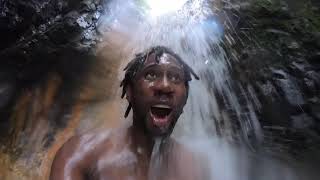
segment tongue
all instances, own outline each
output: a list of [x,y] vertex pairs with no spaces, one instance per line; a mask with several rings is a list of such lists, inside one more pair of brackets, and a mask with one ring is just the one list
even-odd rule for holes
[[170,110],[162,108],[151,108],[151,113],[153,124],[157,126],[161,126],[162,127],[167,125],[169,120],[168,116],[170,112]]
[[152,120],[154,125],[158,126],[162,126],[160,127],[165,126],[168,124],[168,120],[169,120],[167,116],[162,118],[160,117],[152,116]]

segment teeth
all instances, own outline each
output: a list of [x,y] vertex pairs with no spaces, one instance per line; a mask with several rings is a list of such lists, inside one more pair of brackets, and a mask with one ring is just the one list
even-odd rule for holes
[[164,105],[158,104],[160,105],[155,105],[151,107],[159,108],[163,108],[170,109],[170,106],[166,105]]

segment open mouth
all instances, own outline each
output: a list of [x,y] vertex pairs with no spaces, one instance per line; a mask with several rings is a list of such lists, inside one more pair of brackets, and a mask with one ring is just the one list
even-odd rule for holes
[[155,105],[151,107],[151,114],[154,125],[159,126],[165,126],[169,124],[169,116],[173,109],[166,105]]

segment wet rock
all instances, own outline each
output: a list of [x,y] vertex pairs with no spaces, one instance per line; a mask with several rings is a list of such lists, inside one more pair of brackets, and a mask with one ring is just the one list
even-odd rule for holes
[[287,44],[288,49],[292,50],[296,50],[300,48],[300,44],[299,46],[298,42],[294,41],[292,41],[288,43],[288,46]]
[[100,18],[101,14],[101,12],[97,11],[96,11],[93,16],[93,20],[98,20]]
[[314,34],[313,32],[314,42],[315,47],[320,48],[320,32],[315,32]]
[[290,68],[294,71],[293,72],[303,75],[308,71],[312,69],[312,67],[308,64],[307,64],[305,60],[304,61],[296,62],[292,62],[290,67],[292,67]]
[[[279,0],[271,0],[245,1],[236,2],[235,10],[230,12],[231,17],[236,17],[230,21],[236,23],[236,33],[232,37],[241,37],[233,42],[232,46],[241,49],[232,55],[238,55],[237,60],[239,61],[233,67],[235,72],[233,78],[243,84],[252,83],[257,91],[259,100],[262,106],[260,110],[259,119],[262,126],[270,126],[271,128],[280,127],[284,129],[293,129],[292,133],[284,134],[279,134],[279,137],[283,135],[288,139],[292,139],[292,148],[298,151],[305,150],[309,140],[316,142],[314,137],[320,136],[319,104],[320,80],[320,35],[319,30],[320,26],[319,21],[320,13],[319,8],[314,7],[315,0],[311,4],[301,1]],[[246,5],[241,7],[241,2]],[[244,37],[240,34],[246,34]]]
[[284,71],[285,70],[271,68],[271,72],[272,72],[274,77],[277,79],[287,79],[289,75]]
[[314,98],[310,98],[309,100],[311,112],[310,113],[314,118],[316,121],[319,127],[320,127],[320,101],[319,97],[312,97]]
[[284,71],[283,70],[279,70],[273,69],[272,72],[274,76],[274,80],[277,86],[279,87],[287,101],[291,106],[300,107],[307,103],[306,102],[303,97],[300,89],[295,82],[295,81],[292,76],[291,76]]
[[264,31],[278,35],[290,36],[291,35],[287,32],[277,29],[269,28],[271,29],[267,29]]
[[251,11],[253,6],[253,4],[249,2],[242,2],[236,1],[238,2],[231,3],[227,3],[222,7],[226,10],[239,11],[248,12],[246,11]]
[[85,11],[93,11],[97,10],[97,6],[95,6],[99,3],[97,1],[91,0],[83,0],[81,3],[82,6],[83,4],[83,8],[81,8]]
[[314,81],[315,85],[319,88],[320,88],[320,74],[314,71],[309,71],[307,72],[306,73],[306,77],[309,78],[309,79]]
[[311,97],[313,98],[309,98],[308,101],[313,104],[320,104],[320,99],[317,97]]
[[[1,122],[7,122],[11,114],[19,95],[25,91],[31,91],[44,84],[53,73],[57,73],[64,81],[68,81],[67,89],[64,93],[69,92],[72,96],[77,83],[81,83],[79,79],[86,73],[90,66],[87,60],[96,56],[94,50],[97,40],[96,26],[101,14],[103,11],[100,0],[87,0],[83,1],[67,0],[0,0],[0,57],[1,61],[0,68],[0,116]],[[60,121],[66,121],[56,118],[52,124],[52,129],[59,128]],[[2,78],[3,72],[11,74],[12,78]],[[64,105],[63,109],[71,109],[66,107],[70,105]],[[11,126],[3,124],[0,128]],[[71,100],[65,100],[70,104]]]
[[[2,42],[0,42],[0,47],[6,47],[7,49],[0,54],[17,53],[14,51],[20,51],[23,47],[28,54],[35,54],[34,49],[41,49],[43,46],[43,53],[47,49],[55,49],[55,53],[60,50],[59,45],[64,46],[60,49],[65,49],[66,44],[71,43],[70,46],[76,46],[80,47],[82,38],[77,36],[81,36],[82,32],[95,25],[99,17],[99,12],[97,12],[97,8],[100,4],[100,0],[91,0],[79,1],[79,2],[71,0],[64,1],[60,0],[26,1],[12,1],[4,0],[2,4],[3,7],[0,11],[0,30],[2,36],[4,37]],[[31,41],[38,41],[39,46],[36,43],[30,46]],[[92,47],[96,44],[93,42],[91,43]],[[96,40],[91,37],[92,42]]]
[[313,119],[313,118],[306,114],[300,114],[302,115],[292,116],[291,115],[292,123],[292,127],[296,129],[306,129],[314,127],[315,123]]
[[304,78],[304,84],[306,87],[306,92],[307,90],[310,94],[314,94],[317,90],[317,87],[314,81],[308,78]]
[[259,83],[258,81],[256,84],[263,96],[267,99],[271,99],[271,101],[275,101],[278,97],[279,95],[276,89],[272,83],[270,82],[272,81],[268,81],[264,83]]
[[76,21],[81,28],[87,28],[91,26],[92,26],[92,17],[87,14],[85,14],[81,15],[80,17],[78,17]]
[[14,83],[15,82],[6,81],[8,82],[0,82],[0,110],[9,104],[13,97],[15,92],[16,86]]
[[311,114],[316,118],[319,125],[320,125],[320,104],[316,106],[312,106],[312,113]]
[[312,54],[311,54],[308,59],[308,60],[311,64],[320,65],[320,52],[316,52]]
[[239,5],[240,6],[239,10],[243,11],[247,11],[251,9],[252,7],[252,3],[246,2],[240,2]]

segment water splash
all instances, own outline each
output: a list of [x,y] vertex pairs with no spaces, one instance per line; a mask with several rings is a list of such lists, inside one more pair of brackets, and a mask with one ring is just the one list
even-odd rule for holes
[[[243,97],[238,97],[233,88],[233,83],[229,74],[230,64],[221,45],[224,34],[223,28],[214,11],[214,4],[218,1],[210,0],[189,0],[175,11],[171,10],[156,16],[152,14],[152,8],[146,8],[145,1],[125,0],[115,0],[107,3],[105,16],[100,19],[100,31],[112,38],[113,32],[127,39],[119,50],[125,54],[128,59],[133,58],[135,54],[154,46],[162,45],[171,49],[181,56],[200,76],[201,81],[192,81],[187,104],[174,132],[174,136],[192,149],[208,157],[212,179],[238,180],[243,179],[265,179],[257,175],[252,175],[252,167],[254,166],[261,171],[265,168],[270,169],[270,161],[280,169],[286,168],[271,160],[263,161],[265,156],[254,156],[242,145],[236,146],[228,142],[236,139],[248,145],[252,145],[252,140],[259,144],[263,137],[258,119],[254,109],[260,105],[250,85],[246,88],[239,86]],[[294,179],[290,170],[277,173],[273,173],[274,179]],[[240,130],[235,129],[233,119],[237,120],[240,125]],[[157,142],[153,153],[157,154],[156,152],[160,142]],[[166,4],[163,8],[171,4]],[[249,97],[246,92],[250,92]]]
[[164,141],[160,138],[156,138],[155,141],[152,152],[151,157],[150,163],[149,166],[148,179],[151,180],[157,180],[157,176],[158,178],[161,171],[162,173],[162,168],[161,170],[162,164],[162,158],[161,149],[162,141]]

